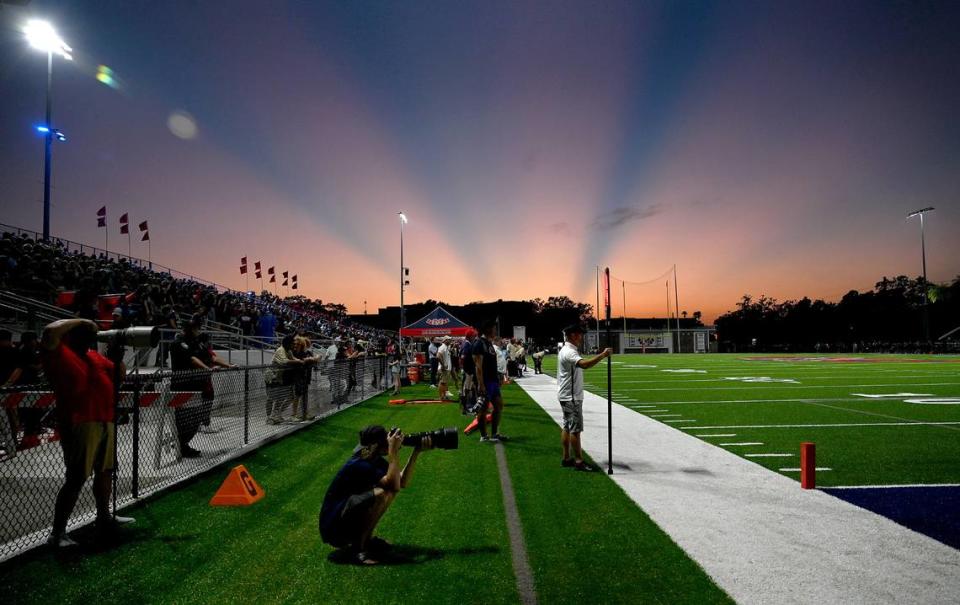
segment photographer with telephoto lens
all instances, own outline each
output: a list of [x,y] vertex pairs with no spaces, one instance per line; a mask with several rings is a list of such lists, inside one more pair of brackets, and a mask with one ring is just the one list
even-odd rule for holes
[[401,471],[399,452],[404,443],[404,434],[395,427],[388,432],[382,425],[370,425],[359,432],[359,444],[352,456],[337,473],[327,491],[319,514],[319,530],[324,542],[347,552],[352,562],[367,565],[378,564],[377,558],[389,550],[389,543],[373,535],[375,528],[400,491],[408,485],[419,453],[433,447],[432,436],[422,436],[416,444],[406,464]]

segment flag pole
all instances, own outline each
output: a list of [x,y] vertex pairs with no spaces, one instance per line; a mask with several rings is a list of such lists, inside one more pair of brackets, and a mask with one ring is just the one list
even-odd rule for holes
[[[607,371],[608,391],[607,395],[608,421],[608,475],[613,475],[612,458],[612,372],[611,357],[607,356]],[[607,346],[609,347],[611,342],[611,327],[610,323],[611,313],[610,286],[610,271],[608,266],[605,270],[606,283],[605,284],[605,301]]]

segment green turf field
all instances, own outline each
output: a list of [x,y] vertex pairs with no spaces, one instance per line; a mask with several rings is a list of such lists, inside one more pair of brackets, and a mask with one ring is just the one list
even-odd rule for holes
[[[427,452],[421,458],[409,489],[400,495],[377,532],[395,544],[399,554],[393,564],[370,568],[338,564],[327,559],[333,550],[319,541],[316,518],[326,486],[356,443],[356,430],[372,422],[412,431],[467,424],[455,404],[389,406],[384,395],[329,418],[240,460],[266,491],[266,498],[248,508],[211,508],[207,503],[227,472],[227,466],[128,511],[138,522],[114,546],[55,556],[44,548],[0,567],[4,603],[456,603],[517,603],[518,598],[494,448],[471,437],[462,439],[460,450]],[[559,467],[559,436],[556,424],[516,386],[507,387],[503,431],[512,437],[505,449],[540,603],[729,603],[727,596],[603,473],[586,474]],[[415,386],[405,396],[428,396],[432,390]],[[90,532],[79,531],[76,537],[89,540]]]
[[[960,357],[877,355],[837,356],[794,355],[680,355],[615,355],[612,372],[614,400],[652,418],[717,445],[775,471],[799,480],[799,472],[782,469],[799,468],[799,444],[807,440],[817,444],[817,466],[831,469],[817,472],[817,486],[944,484],[960,484]],[[607,389],[605,362],[586,372],[587,389],[605,397]],[[555,356],[545,359],[544,371],[555,374]],[[954,400],[911,404],[912,399],[950,399]],[[878,399],[861,395],[886,395]],[[922,394],[915,398],[900,393]]]

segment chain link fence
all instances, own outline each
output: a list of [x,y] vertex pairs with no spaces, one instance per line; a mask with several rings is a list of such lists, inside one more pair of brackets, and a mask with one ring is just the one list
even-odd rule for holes
[[[143,373],[127,375],[117,407],[116,464],[114,475],[113,507],[114,511],[160,491],[380,393],[390,385],[385,357],[326,361],[304,368],[281,370],[265,365],[204,371]],[[50,534],[56,496],[64,479],[64,463],[56,418],[56,398],[47,385],[42,384],[0,389],[0,556],[0,562],[43,543]],[[74,529],[95,519],[96,509],[88,478],[67,529]]]

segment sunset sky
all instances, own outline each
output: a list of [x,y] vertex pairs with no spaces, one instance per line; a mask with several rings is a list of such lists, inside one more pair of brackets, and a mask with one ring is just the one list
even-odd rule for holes
[[[31,128],[43,120],[46,57],[28,48],[18,27],[30,16],[47,17],[75,50],[75,62],[54,61],[54,123],[69,139],[54,146],[53,234],[102,247],[105,231],[96,227],[96,210],[107,205],[111,250],[127,251],[116,222],[121,213],[150,222],[154,261],[239,289],[246,285],[237,268],[241,256],[299,274],[306,295],[347,304],[352,313],[398,303],[399,210],[406,212],[405,253],[412,277],[406,300],[440,299],[455,303],[563,295],[593,303],[596,265],[609,266],[616,277],[645,283],[677,264],[681,311],[702,311],[707,321],[732,307],[743,294],[837,299],[850,289],[868,289],[884,275],[920,275],[920,224],[904,218],[913,209],[936,206],[926,225],[929,279],[946,282],[960,270],[960,2],[455,2],[99,0],[67,2],[34,0],[28,7],[0,7],[0,223],[41,229],[43,140]],[[663,315],[666,305],[663,280],[627,289],[628,315]],[[116,89],[96,80],[99,64],[114,70]],[[147,257],[146,245],[133,241],[133,255]]]

